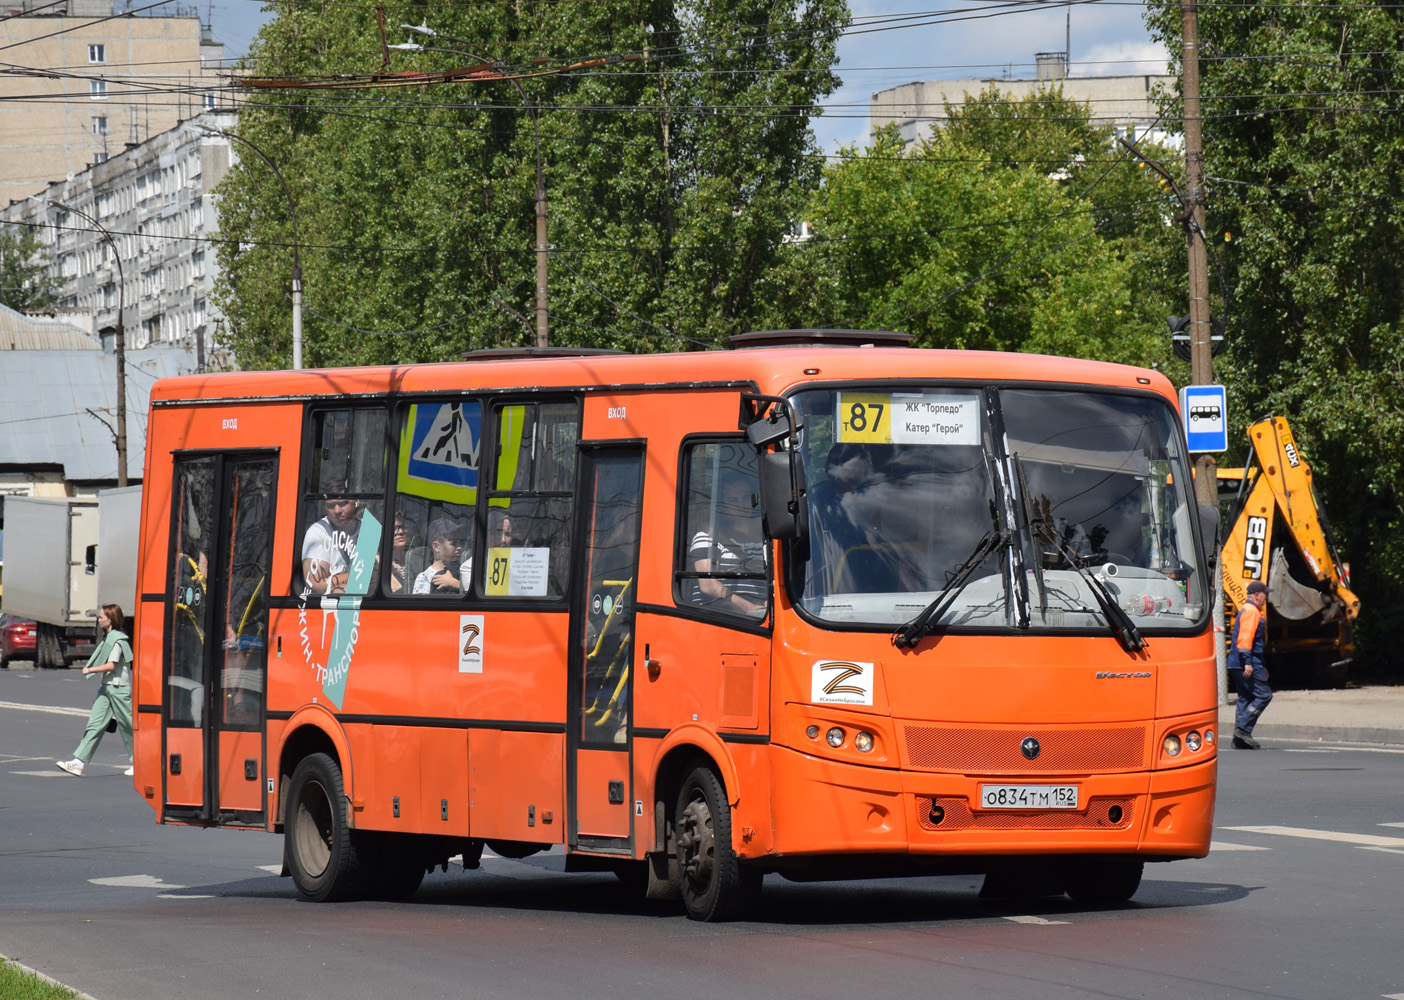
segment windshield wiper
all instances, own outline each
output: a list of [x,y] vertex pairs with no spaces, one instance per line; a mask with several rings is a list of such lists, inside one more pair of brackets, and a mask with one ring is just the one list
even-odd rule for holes
[[1130,617],[1116,602],[1101,580],[1087,566],[1076,552],[1066,542],[1056,530],[1052,530],[1046,520],[1038,520],[1036,530],[1055,546],[1088,584],[1108,625],[1125,651],[1136,652],[1146,647],[1146,642]]
[[938,594],[918,615],[895,632],[890,639],[898,649],[915,647],[921,638],[933,629],[968,582],[977,568],[991,552],[998,550],[1009,544],[1011,537],[1010,532],[997,530],[997,516],[991,502],[991,512],[996,521],[996,528],[984,534],[971,554],[955,572]]
[[1040,532],[1046,529],[1046,522],[1041,518],[1035,518],[1024,469],[1019,455],[1015,452],[1012,456],[1018,480],[1020,505],[1033,546],[1033,561],[1035,582],[1039,597],[1040,613],[1046,616],[1048,608],[1048,598],[1044,576],[1042,543],[1040,539]]

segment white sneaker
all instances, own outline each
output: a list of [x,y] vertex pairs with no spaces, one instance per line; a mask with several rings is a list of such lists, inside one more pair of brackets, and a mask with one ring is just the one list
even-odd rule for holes
[[122,773],[126,776],[134,776],[134,766],[130,766]]
[[85,763],[80,759],[75,758],[71,760],[56,762],[57,766],[64,771],[74,776],[82,776],[84,771]]

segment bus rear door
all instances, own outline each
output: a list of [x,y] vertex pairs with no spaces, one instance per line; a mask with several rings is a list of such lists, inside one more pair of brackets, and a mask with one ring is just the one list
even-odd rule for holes
[[174,458],[170,573],[167,597],[168,644],[164,666],[162,821],[261,827],[265,826],[265,715],[267,603],[273,536],[277,456],[265,451],[178,455]]
[[641,524],[644,452],[640,445],[585,448],[581,455],[581,538],[585,539],[581,582],[572,612],[571,668],[568,689],[567,797],[569,848],[631,855],[634,811],[631,804],[632,701],[636,594]]

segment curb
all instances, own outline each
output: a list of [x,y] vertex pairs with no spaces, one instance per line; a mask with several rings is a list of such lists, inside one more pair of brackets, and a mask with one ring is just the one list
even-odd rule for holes
[[90,995],[75,989],[39,971],[6,956],[0,954],[0,963],[10,965],[25,974],[33,977],[51,986],[72,992],[78,1000],[96,1000]]
[[1343,726],[1297,726],[1261,724],[1254,728],[1254,737],[1262,739],[1284,739],[1317,742],[1335,742],[1365,744],[1380,744],[1404,746],[1404,733],[1399,730]]

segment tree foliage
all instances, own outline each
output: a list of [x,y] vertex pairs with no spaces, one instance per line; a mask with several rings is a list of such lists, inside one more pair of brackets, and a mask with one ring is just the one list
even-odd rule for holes
[[[1267,9],[1232,5],[1199,7],[1205,160],[1210,192],[1207,212],[1212,271],[1227,320],[1227,351],[1216,362],[1216,377],[1229,387],[1239,428],[1267,413],[1288,415],[1308,457],[1362,599],[1358,663],[1397,675],[1401,666],[1392,633],[1404,620],[1398,610],[1404,585],[1404,321],[1404,131],[1397,95],[1404,89],[1404,14],[1387,6],[1310,4]],[[1180,52],[1180,7],[1153,0],[1147,17],[1154,33],[1175,53]],[[1178,95],[1169,95],[1167,115],[1182,116]]]
[[1017,101],[993,88],[950,110],[947,124],[910,150],[893,129],[879,133],[868,150],[849,149],[826,172],[805,213],[811,236],[794,244],[784,267],[769,277],[773,319],[811,325],[890,328],[910,332],[920,346],[1030,351],[1152,365],[1169,358],[1163,324],[1167,308],[1163,261],[1176,245],[1159,189],[1113,141],[1111,129],[1092,124],[1089,108],[1048,89]]
[[[305,352],[308,365],[402,362],[448,358],[465,349],[531,344],[535,293],[535,179],[538,133],[547,193],[552,344],[653,349],[720,340],[748,328],[757,308],[758,282],[780,250],[780,237],[818,170],[808,118],[816,101],[834,89],[834,43],[847,12],[842,0],[630,0],[607,4],[456,5],[401,3],[384,7],[391,43],[411,37],[427,46],[419,53],[382,50],[372,9],[287,3],[261,32],[250,57],[260,77],[308,80],[337,74],[378,72],[436,72],[478,65],[474,80],[407,87],[260,90],[241,113],[238,133],[280,167],[294,201],[305,290]],[[287,198],[263,162],[247,152],[221,186],[221,304],[230,319],[229,344],[245,367],[284,367],[290,359],[289,283],[294,236]],[[624,58],[566,74],[548,70],[599,55]],[[411,36],[395,26],[424,22],[439,36]],[[358,331],[412,331],[396,337]]]
[[0,303],[18,311],[49,308],[56,304],[60,280],[52,271],[49,265],[47,248],[32,231],[12,227],[0,228]]

